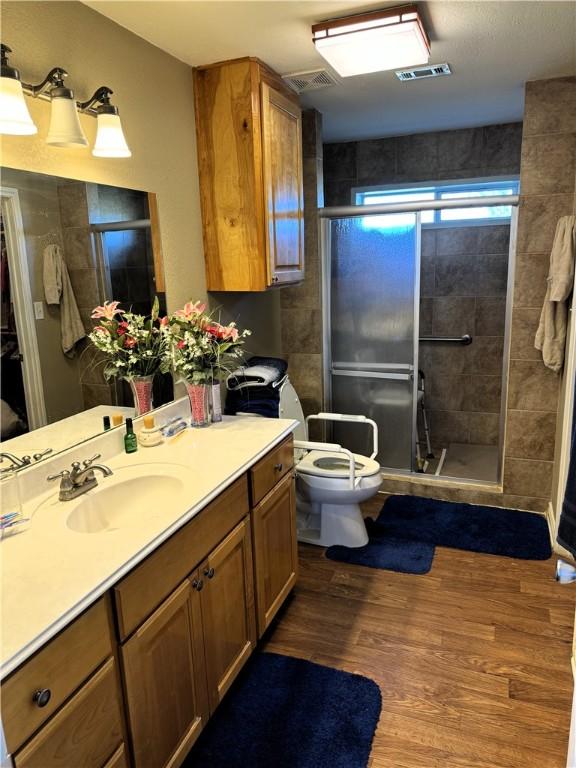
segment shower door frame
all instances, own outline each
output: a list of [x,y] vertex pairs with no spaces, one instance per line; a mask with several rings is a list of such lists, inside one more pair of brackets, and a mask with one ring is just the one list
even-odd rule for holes
[[[415,215],[414,291],[413,296],[413,346],[412,365],[390,363],[356,364],[357,370],[349,375],[388,379],[397,379],[406,376],[412,379],[412,447],[409,469],[383,467],[384,470],[411,475],[415,470],[417,430],[417,405],[420,299],[421,227],[421,210],[406,211]],[[380,206],[351,206],[352,214],[328,216],[324,214],[338,208],[320,210],[321,241],[322,293],[323,347],[323,381],[324,401],[329,411],[332,407],[332,378],[335,374],[332,355],[331,300],[331,223],[332,219],[357,218],[363,217],[368,209],[370,215],[377,215],[371,210]],[[361,368],[373,369],[363,374]],[[327,429],[332,433],[332,426],[329,422]],[[392,369],[390,373],[385,372],[386,368]]]
[[331,300],[331,220],[394,213],[416,213],[417,240],[416,245],[417,272],[415,276],[415,323],[414,327],[415,341],[414,354],[415,370],[413,374],[413,452],[410,470],[382,468],[386,473],[409,476],[420,476],[414,469],[416,454],[417,426],[417,399],[419,343],[420,267],[421,253],[421,212],[427,210],[500,206],[504,203],[511,206],[509,254],[504,341],[501,405],[499,425],[498,462],[497,466],[498,478],[495,483],[467,478],[453,478],[446,476],[426,475],[427,480],[434,482],[453,481],[464,484],[481,484],[498,486],[502,483],[508,385],[508,371],[510,355],[511,328],[518,219],[519,194],[506,196],[467,198],[370,205],[335,206],[318,209],[318,223],[320,235],[323,345],[322,360],[324,407],[330,412],[332,405]]

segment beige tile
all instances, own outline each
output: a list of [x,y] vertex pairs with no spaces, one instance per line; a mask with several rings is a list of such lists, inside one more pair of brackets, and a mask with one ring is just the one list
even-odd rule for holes
[[508,458],[536,459],[548,461],[554,461],[554,456],[556,425],[556,414],[549,412],[533,412],[509,410],[507,416],[506,441],[506,448],[505,453]]
[[473,342],[470,346],[471,354],[470,364],[468,370],[473,373],[477,373],[501,375],[503,367],[503,337],[493,337],[481,336],[475,335]]
[[568,193],[573,192],[576,169],[576,133],[569,134],[556,134],[525,137],[522,146],[521,187],[523,195],[536,195]]
[[304,349],[309,353],[322,353],[322,337],[321,314],[320,310],[304,309],[283,309],[282,314],[282,349],[284,353],[299,352]]
[[510,225],[506,225],[491,225],[479,227],[478,244],[478,253],[487,254],[509,254]]
[[480,227],[459,227],[437,229],[436,246],[436,251],[438,256],[455,255],[466,255],[470,256],[478,252],[479,233]]
[[547,511],[548,503],[547,499],[532,497],[528,497],[509,494],[504,494],[503,498],[504,506],[511,509],[544,513]]
[[546,368],[542,362],[512,360],[510,364],[508,402],[508,409],[530,411],[549,411],[556,412],[558,399],[559,381],[559,376]]
[[89,220],[87,190],[87,185],[82,182],[66,182],[58,186],[58,195],[60,210],[61,222],[63,227],[85,227],[89,225]]
[[467,297],[444,297],[434,299],[433,310],[433,335],[444,336],[460,336],[467,333],[473,335],[475,331],[474,326],[474,313],[472,309],[472,300]]
[[305,398],[318,400],[322,398],[322,356],[319,354],[297,353],[287,355],[288,367],[288,371],[290,379],[300,398]]
[[476,270],[469,269],[469,279],[473,286],[475,295],[479,297],[505,297],[507,293],[508,269],[508,259],[507,255],[497,254],[482,254],[475,257]]
[[500,413],[501,407],[501,375],[484,375],[476,374],[467,377],[465,382],[464,403],[465,410],[487,413]]
[[427,402],[431,410],[436,411],[456,411],[469,410],[466,393],[469,377],[465,376],[450,374],[450,373],[443,375],[433,371],[427,382]]
[[444,344],[432,342],[428,343],[422,342],[419,349],[420,355],[419,366],[429,378],[434,375],[449,374],[455,375],[468,372],[472,366],[473,348],[474,344],[465,346],[461,345]]
[[420,306],[419,329],[420,336],[430,336],[432,333],[432,319],[433,299],[429,298],[420,298]]
[[94,258],[91,243],[91,237],[87,227],[69,227],[63,229],[64,254],[64,258],[69,269],[91,269],[95,268]]
[[423,229],[421,235],[421,254],[422,260],[425,260],[436,255],[436,230],[432,229]]
[[438,133],[438,170],[443,171],[459,170],[463,168],[481,168],[483,163],[484,139],[483,128],[470,128],[450,131],[443,131]]
[[96,271],[92,269],[70,269],[69,273],[72,286],[78,307],[83,309],[94,308],[99,302],[98,291],[96,277]]
[[552,195],[521,196],[519,208],[518,230],[517,253],[549,253],[551,248],[558,219],[562,216],[571,214],[573,209],[573,194],[550,194]]
[[500,423],[500,413],[493,413],[471,412],[468,415],[469,431],[469,442],[473,444],[486,445],[497,445],[499,441]]
[[490,336],[503,336],[504,332],[505,324],[506,302],[504,298],[480,297],[476,299],[475,310],[475,333],[479,335]]
[[382,184],[393,180],[396,172],[396,138],[384,138],[386,139],[364,140],[356,143],[356,162],[358,185]]
[[[432,410],[428,412],[431,441],[434,447],[445,448],[452,442],[464,443],[469,442],[469,414],[461,411]],[[424,440],[424,432],[421,430],[420,438]]]
[[529,308],[519,307],[514,309],[513,313],[511,335],[511,350],[510,355],[511,359],[530,360],[541,360],[541,352],[535,349],[534,344],[535,335],[539,322],[541,309],[537,308]]
[[318,263],[314,263],[307,265],[305,273],[305,280],[298,286],[280,288],[281,305],[282,309],[321,309],[320,281],[319,276]]
[[526,82],[523,132],[525,137],[537,134],[560,133],[572,133],[576,124],[576,77],[567,77],[532,81]]
[[549,499],[552,485],[553,462],[510,458],[506,458],[504,466],[504,493],[520,496],[525,496]]
[[467,254],[436,257],[435,262],[434,296],[473,296],[477,295],[478,272],[476,259]]
[[518,253],[515,272],[514,307],[524,307],[541,308],[545,296],[547,284],[547,277],[549,270],[550,254],[541,253]]
[[397,161],[396,170],[398,175],[411,175],[415,178],[425,179],[424,173],[429,175],[437,173],[438,149],[438,133],[433,133],[418,134],[401,136],[397,138]]
[[436,296],[436,269],[434,264],[429,260],[423,260],[421,265],[420,296],[429,298]]
[[520,157],[522,137],[522,122],[484,126],[484,148],[483,159],[486,175],[499,175],[509,172],[510,168],[516,169],[511,172],[516,172],[520,165]]

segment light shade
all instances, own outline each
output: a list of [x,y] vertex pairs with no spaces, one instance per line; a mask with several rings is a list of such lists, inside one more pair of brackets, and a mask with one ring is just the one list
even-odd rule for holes
[[360,14],[315,25],[312,28],[314,43],[318,51],[341,76],[345,77],[424,64],[429,61],[430,47],[428,38],[420,20],[416,6],[403,6],[372,13]]
[[51,101],[51,116],[48,134],[46,139],[46,143],[53,146],[64,147],[83,147],[89,145],[81,127],[75,100],[72,98],[57,96],[52,96]]
[[33,122],[27,107],[20,81],[11,77],[0,77],[0,133],[12,135],[31,135],[37,133],[37,128]]
[[97,157],[121,158],[126,157],[131,157],[131,152],[127,144],[124,136],[120,119],[117,114],[108,114],[104,113],[97,116],[97,132],[96,139],[92,154]]

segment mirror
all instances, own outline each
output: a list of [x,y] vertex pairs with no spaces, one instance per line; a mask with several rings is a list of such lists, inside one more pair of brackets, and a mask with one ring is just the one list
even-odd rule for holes
[[[103,361],[86,336],[96,323],[91,318],[92,309],[106,300],[119,300],[122,308],[148,315],[155,295],[159,298],[161,314],[166,312],[163,264],[155,194],[4,168],[2,172],[0,233],[1,239],[0,289],[1,299],[1,450],[19,458],[57,452],[103,431],[103,416],[119,412],[123,417],[134,415],[133,399],[126,381],[104,381]],[[154,387],[155,408],[174,398],[170,375],[158,375]],[[60,280],[60,255],[70,280]],[[4,458],[0,469],[8,468],[12,460]]]

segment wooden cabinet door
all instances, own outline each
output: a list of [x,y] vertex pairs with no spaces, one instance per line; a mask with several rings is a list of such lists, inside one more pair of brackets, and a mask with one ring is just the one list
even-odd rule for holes
[[301,136],[301,110],[292,101],[266,83],[261,83],[263,168],[264,178],[264,203],[266,227],[266,250],[270,285],[294,282],[304,279],[304,219]]
[[294,479],[291,472],[255,507],[252,513],[256,594],[259,638],[263,634],[296,582],[297,578],[298,562]]
[[128,715],[135,768],[160,768],[179,765],[198,736],[207,719],[206,690],[202,644],[199,594],[187,580],[175,590],[121,648],[125,682]]
[[256,641],[256,628],[253,593],[253,577],[250,524],[246,517],[209,556],[201,568],[201,600],[209,702],[211,712],[213,712],[254,649]]
[[122,743],[122,731],[119,696],[116,672],[113,659],[109,659],[15,756],[14,761],[16,768],[70,768],[75,765],[84,768],[102,768]]

